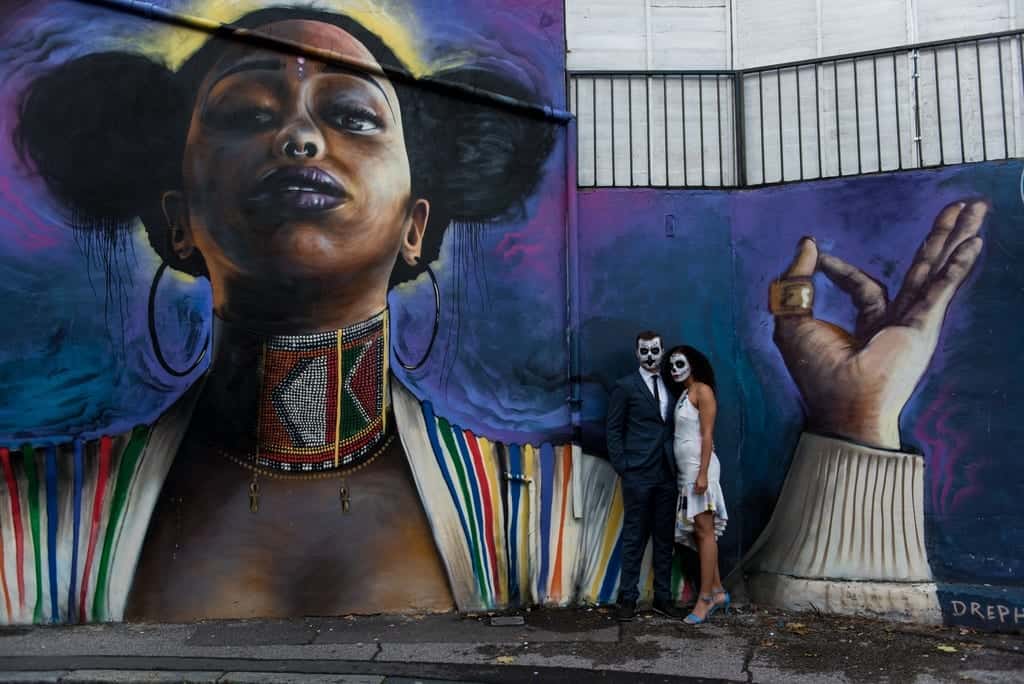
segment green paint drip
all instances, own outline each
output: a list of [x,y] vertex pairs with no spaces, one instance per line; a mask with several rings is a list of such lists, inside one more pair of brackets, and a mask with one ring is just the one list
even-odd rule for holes
[[115,533],[119,527],[118,523],[126,505],[129,487],[137,462],[148,439],[149,427],[141,426],[135,428],[118,467],[108,523],[105,531],[102,552],[99,565],[92,613],[94,621],[107,621],[106,609],[109,567]]
[[41,543],[39,499],[38,487],[39,483],[36,467],[34,451],[31,445],[25,444],[22,448],[22,452],[28,487],[28,503],[31,531],[33,543],[36,592],[36,598],[33,615],[33,622],[38,623],[42,622],[43,591],[42,574]]
[[460,453],[454,439],[449,423],[444,418],[438,418],[441,435],[447,448],[452,455],[452,461],[455,467],[466,506],[466,511],[472,538],[472,558],[477,582],[482,596],[489,605],[491,601],[484,580],[479,557],[480,545],[477,532],[475,516],[472,511],[472,499],[468,489],[466,475],[461,463]]
[[677,602],[682,598],[681,593],[683,576],[682,572],[680,555],[676,554],[673,559],[671,581],[671,589],[672,595]]

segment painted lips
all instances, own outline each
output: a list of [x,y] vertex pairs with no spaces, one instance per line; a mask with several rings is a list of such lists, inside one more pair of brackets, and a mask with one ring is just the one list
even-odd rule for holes
[[263,176],[257,183],[247,198],[247,203],[252,209],[283,214],[312,214],[331,210],[343,204],[348,196],[343,186],[331,174],[317,167],[280,167]]

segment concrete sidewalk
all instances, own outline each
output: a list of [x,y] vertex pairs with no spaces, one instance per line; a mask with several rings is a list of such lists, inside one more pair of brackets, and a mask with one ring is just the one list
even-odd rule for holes
[[158,681],[233,682],[280,682],[370,684],[423,681],[494,682],[862,682],[1024,682],[1024,640],[1021,636],[981,634],[957,628],[926,628],[857,619],[792,614],[746,608],[696,628],[647,614],[620,626],[606,610],[542,610],[525,614],[525,625],[493,626],[488,616],[314,618],[292,621],[207,622],[188,625],[123,624],[70,627],[0,628],[0,681],[93,682]]

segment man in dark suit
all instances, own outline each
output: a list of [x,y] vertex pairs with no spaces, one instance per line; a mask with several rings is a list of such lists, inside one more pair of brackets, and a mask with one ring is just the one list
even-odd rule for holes
[[671,597],[671,573],[677,490],[672,442],[671,398],[660,373],[664,348],[660,335],[651,330],[637,334],[635,349],[640,368],[616,382],[609,404],[606,423],[608,452],[611,464],[621,478],[624,509],[622,536],[622,557],[618,616],[621,621],[631,621],[635,614],[641,561],[649,538],[653,538],[654,611],[672,617],[680,617]]

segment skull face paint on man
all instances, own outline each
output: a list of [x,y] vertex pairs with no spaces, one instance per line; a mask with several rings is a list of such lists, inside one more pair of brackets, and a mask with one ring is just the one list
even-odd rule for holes
[[655,337],[651,339],[642,339],[637,342],[636,354],[642,368],[651,372],[655,372],[659,370],[662,358],[663,352],[662,342],[660,337]]
[[691,376],[691,367],[685,355],[677,352],[671,355],[669,359],[669,368],[672,379],[676,382],[683,382]]

